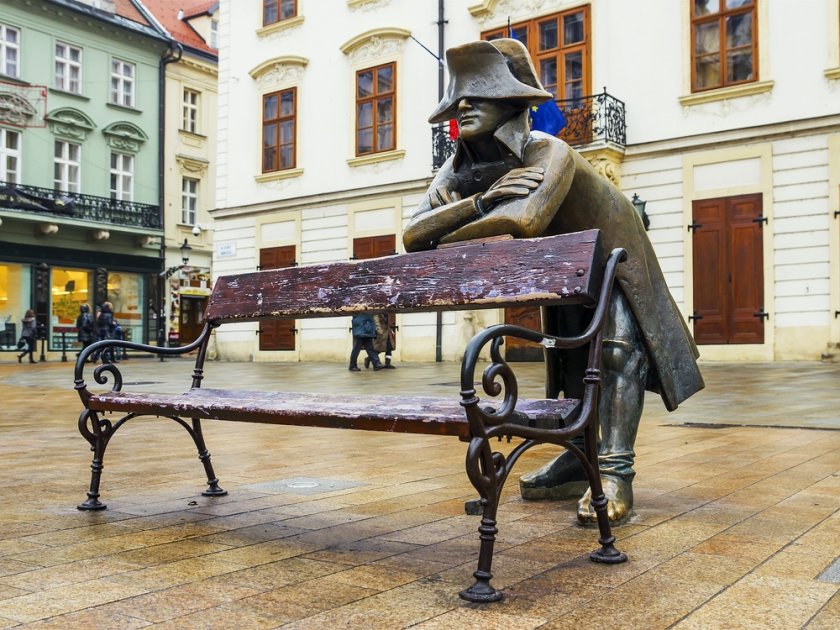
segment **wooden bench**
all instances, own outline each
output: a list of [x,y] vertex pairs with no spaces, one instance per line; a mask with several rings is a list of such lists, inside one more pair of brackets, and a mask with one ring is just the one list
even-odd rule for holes
[[[614,546],[597,464],[597,409],[601,337],[617,264],[625,255],[620,248],[604,256],[597,229],[579,233],[535,239],[485,241],[448,248],[359,261],[312,265],[220,277],[208,302],[203,332],[193,343],[179,348],[164,348],[117,340],[99,341],[82,351],[75,366],[75,384],[85,408],[79,419],[78,428],[93,450],[90,488],[80,510],[98,510],[107,507],[98,500],[104,453],[116,430],[137,416],[167,416],[185,428],[194,441],[209,484],[203,496],[226,495],[215,475],[201,429],[202,419],[454,436],[467,443],[466,473],[479,495],[482,510],[479,559],[474,584],[459,595],[469,602],[497,601],[502,595],[490,585],[497,510],[503,485],[519,455],[537,444],[548,443],[572,449],[588,473],[600,531],[599,548],[589,555],[595,562],[616,563],[627,559]],[[402,313],[582,303],[594,307],[591,325],[577,338],[561,338],[513,325],[496,325],[479,332],[467,346],[461,366],[460,397],[353,395],[242,391],[202,388],[210,331],[223,324],[278,318],[312,318],[383,312]],[[516,337],[542,344],[548,352],[590,344],[583,399],[519,399],[515,374],[501,352],[504,337]],[[93,369],[93,379],[102,386],[112,380],[110,392],[90,393],[83,377],[87,358],[109,346],[170,356],[197,351],[190,389],[182,394],[135,393],[122,391],[123,378],[117,366],[105,363]],[[521,438],[507,455],[491,450],[492,438]],[[583,451],[568,440],[581,433],[586,437]],[[479,381],[486,400],[476,393],[476,370],[484,367]],[[490,363],[480,361],[484,348],[489,348]]]

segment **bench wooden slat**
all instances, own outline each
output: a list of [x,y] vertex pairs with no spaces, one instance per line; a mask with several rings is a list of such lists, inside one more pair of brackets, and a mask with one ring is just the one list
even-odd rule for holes
[[341,316],[361,312],[419,312],[510,307],[527,302],[533,305],[595,303],[600,285],[604,258],[597,229],[583,232],[536,239],[516,239],[484,243],[350,262],[319,264],[219,277],[216,283],[205,314],[207,320],[220,322],[247,321],[277,317],[303,318]]
[[[456,400],[424,396],[337,396],[332,394],[217,390],[204,388],[191,390],[183,394],[111,392],[92,396],[88,404],[91,410],[262,423],[439,435],[452,435],[467,438],[470,434],[464,410]],[[579,401],[574,399],[519,400],[516,410],[538,426],[556,428],[561,419],[567,417]]]

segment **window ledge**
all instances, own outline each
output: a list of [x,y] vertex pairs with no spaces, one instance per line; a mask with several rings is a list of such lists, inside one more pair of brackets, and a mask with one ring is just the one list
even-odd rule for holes
[[258,37],[262,37],[293,28],[302,24],[304,20],[304,16],[300,15],[295,17],[289,18],[257,29],[256,33]]
[[348,159],[347,162],[349,166],[354,167],[394,160],[401,159],[405,156],[405,150],[391,150],[393,151],[388,151],[369,154],[362,156]]
[[292,168],[294,169],[289,169],[261,174],[254,177],[255,182],[260,183],[297,177],[301,176],[303,173],[303,168]]
[[706,103],[764,93],[771,91],[774,85],[774,81],[765,81],[761,82],[756,82],[716,89],[679,97],[679,101],[682,106],[691,106]]
[[192,138],[198,140],[208,140],[206,135],[184,129],[178,129],[178,135]]
[[79,100],[90,101],[90,97],[85,96],[80,93],[77,93],[63,90],[59,88],[51,87],[48,89],[50,93],[58,94],[69,97],[79,99]]
[[830,80],[840,80],[840,67],[836,67],[834,68],[826,69],[824,72],[825,77]]
[[142,114],[143,112],[135,107],[131,106],[128,106],[116,103],[111,102],[107,102],[106,105],[108,107],[123,111],[131,112],[137,114]]
[[17,76],[8,75],[0,72],[0,80],[5,82],[12,83],[23,86],[33,87],[33,85]]

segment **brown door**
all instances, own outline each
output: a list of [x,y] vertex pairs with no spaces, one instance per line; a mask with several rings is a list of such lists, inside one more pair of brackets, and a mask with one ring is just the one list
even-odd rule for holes
[[[279,350],[286,351],[295,350],[295,338],[296,328],[294,319],[261,320],[258,332],[260,337],[259,344],[259,351],[275,351]],[[260,270],[266,270],[287,267],[296,265],[295,255],[296,251],[295,245],[260,249]]]
[[691,317],[694,323],[694,336],[697,344],[764,344],[764,327],[763,262],[762,227],[765,221],[762,215],[762,199],[760,193],[733,197],[693,201],[693,228],[694,312]]
[[[396,238],[394,234],[360,238],[355,238],[353,242],[353,258],[358,260],[392,255],[396,253]],[[392,331],[396,331],[395,316],[393,313],[388,313],[388,325]],[[392,335],[392,346],[396,350],[396,340],[395,335]]]
[[[506,361],[529,361],[533,362],[542,361],[544,357],[541,345],[531,342],[507,336],[504,343]],[[505,309],[505,323],[530,328],[537,331],[541,330],[541,316],[539,307],[517,307]]]
[[204,321],[204,314],[207,303],[207,298],[195,296],[181,295],[179,317],[179,323],[180,345],[187,345],[196,339],[202,330]]

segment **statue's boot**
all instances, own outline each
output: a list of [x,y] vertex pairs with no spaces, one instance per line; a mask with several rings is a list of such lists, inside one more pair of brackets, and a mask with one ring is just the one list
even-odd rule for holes
[[531,500],[562,499],[578,496],[589,487],[587,475],[576,456],[570,451],[566,451],[539,469],[521,476],[519,482],[522,499]]
[[[614,524],[620,523],[629,515],[633,505],[632,479],[602,474],[601,479],[604,492],[607,499],[607,513],[609,521]],[[577,515],[578,519],[582,524],[597,523],[597,515],[591,504],[591,489],[587,489],[585,495],[579,500]]]

